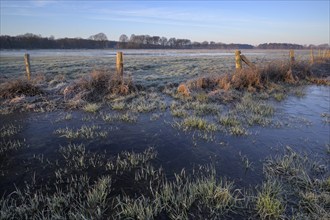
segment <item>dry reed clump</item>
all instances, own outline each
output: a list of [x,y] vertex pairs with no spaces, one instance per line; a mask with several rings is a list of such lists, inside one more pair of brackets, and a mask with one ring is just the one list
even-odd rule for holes
[[219,88],[224,90],[227,91],[229,90],[231,86],[230,77],[229,75],[224,75],[226,76],[219,77],[217,80],[218,86],[221,87]]
[[329,76],[328,78],[323,78],[309,77],[307,80],[312,83],[314,84],[321,85],[325,85],[330,86],[330,80]]
[[249,68],[240,70],[235,72],[231,77],[230,84],[231,82],[231,88],[241,90],[247,89],[249,91],[257,91],[267,88],[271,87],[274,83],[277,84],[282,82],[291,84],[295,84],[299,82],[299,80],[303,80],[310,75],[310,70],[309,66],[305,63],[301,62],[296,62],[292,64],[285,62],[273,62],[261,67],[254,69]]
[[178,87],[177,89],[178,93],[179,93],[185,96],[189,96],[191,95],[191,91],[202,90],[214,90],[218,85],[218,81],[222,79],[224,80],[224,88],[230,89],[229,88],[230,85],[226,82],[226,79],[221,77],[215,76],[209,76],[207,77],[200,77],[196,79],[189,80],[185,83],[181,83]]
[[112,94],[126,95],[136,90],[135,86],[130,78],[121,78],[115,73],[110,72],[105,70],[94,70],[91,74],[87,76],[82,78],[70,85],[66,87],[63,91],[64,98],[67,100],[69,99],[71,100],[82,99],[90,102],[93,101],[102,101],[107,95]]
[[330,50],[324,50],[323,52],[321,51],[318,52],[318,55],[314,55],[313,58],[313,64],[318,63],[322,63],[329,62],[330,60]]
[[190,91],[186,84],[182,83],[181,83],[178,88],[177,90],[178,92],[179,93],[185,96],[189,96],[190,95]]
[[330,83],[330,57],[326,60],[321,61],[323,62],[315,62],[310,66],[311,76],[306,80],[312,81],[310,82],[318,84],[329,85]]
[[237,71],[232,75],[230,83],[231,87],[232,88],[240,90],[247,88],[248,89],[253,88],[258,89],[262,89],[263,87],[261,81],[260,73],[261,72],[250,69],[242,69],[244,70]]
[[[326,85],[330,84],[329,78],[330,74],[329,70],[330,62],[325,60],[323,63],[317,63],[312,66],[305,62],[296,62],[292,64],[285,62],[273,62],[261,67],[254,69],[249,68],[237,70],[232,74],[225,74],[217,76],[201,77],[187,82],[187,90],[193,91],[196,90],[210,90],[212,91],[220,89],[226,91],[230,89],[239,90],[246,90],[250,92],[253,92],[271,88],[278,83],[298,84],[302,80],[306,80],[313,83]],[[179,89],[183,91],[183,88]]]
[[12,80],[5,82],[0,85],[0,97],[3,98],[7,99],[14,98],[18,96],[24,95],[25,96],[32,96],[39,95],[44,93],[41,89],[32,83],[28,81],[20,79],[16,79],[18,80]]
[[217,81],[216,81],[215,77],[211,76],[207,77],[200,77],[196,79],[190,80],[187,83],[188,88],[192,89],[193,90],[204,89],[208,89],[213,88],[217,85]]

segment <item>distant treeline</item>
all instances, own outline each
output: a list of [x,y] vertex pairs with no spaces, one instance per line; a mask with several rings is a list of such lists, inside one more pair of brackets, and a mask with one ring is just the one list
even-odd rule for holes
[[120,36],[119,41],[109,41],[104,33],[93,35],[87,39],[77,38],[68,38],[56,39],[52,36],[48,38],[33,34],[27,33],[27,34],[15,36],[0,36],[0,49],[104,49],[108,48],[135,49],[307,49],[311,48],[320,49],[326,49],[330,48],[329,44],[303,46],[303,45],[284,43],[267,43],[256,46],[248,44],[233,44],[217,43],[212,41],[194,42],[188,39],[181,39],[171,38],[167,39],[166,37],[143,35],[136,35],[132,34],[129,38],[124,34]]
[[188,39],[181,39],[171,38],[167,39],[166,37],[155,36],[143,35],[136,35],[132,34],[129,39],[125,34],[120,36],[119,41],[117,47],[121,48],[130,49],[253,49],[254,46],[247,44],[232,44],[216,43],[212,41],[210,42],[206,41],[202,42],[193,42]]
[[113,48],[117,45],[117,41],[99,40],[87,39],[75,38],[71,38],[55,39],[52,37],[47,38],[32,34],[24,34],[26,35],[21,35],[13,37],[14,36],[0,36],[0,48],[3,49],[94,49]]

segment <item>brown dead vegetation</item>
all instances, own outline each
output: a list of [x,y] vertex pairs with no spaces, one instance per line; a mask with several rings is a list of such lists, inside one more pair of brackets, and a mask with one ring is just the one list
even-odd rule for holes
[[[330,81],[329,79],[330,73],[330,61],[329,59],[325,61],[311,65],[305,62],[296,62],[292,64],[285,62],[273,62],[261,67],[253,69],[249,68],[237,70],[232,74],[225,74],[216,76],[202,77],[192,80],[187,81],[186,85],[189,87],[185,90],[195,91],[202,90],[207,90],[210,92],[220,89],[226,91],[230,89],[239,90],[246,90],[250,92],[253,92],[270,89],[279,83],[298,84],[304,81],[325,85],[329,85]],[[179,87],[178,90],[180,92]]]
[[[54,79],[48,82],[44,75],[37,75],[29,81],[22,79],[4,81],[6,82],[0,84],[0,98],[3,105],[7,105],[10,107],[23,108],[19,103],[25,103],[28,105],[32,103],[36,106],[53,105],[54,102],[58,106],[63,106],[63,103],[66,107],[75,108],[83,106],[87,102],[99,102],[120,95],[127,95],[136,91],[137,90],[133,83],[131,78],[127,77],[123,78],[112,72],[104,70],[95,70],[90,74],[74,81],[70,84],[66,81],[65,76],[61,75],[54,77]],[[41,99],[32,96],[43,95],[47,95],[48,96]],[[53,89],[58,83],[63,84],[59,89]],[[28,99],[27,97],[32,97]]]
[[25,96],[32,96],[39,95],[44,93],[39,87],[32,83],[26,80],[20,79],[16,79],[18,80],[12,80],[5,82],[0,85],[0,97],[5,99],[9,99],[24,95]]
[[181,94],[185,96],[189,96],[190,94],[190,92],[186,84],[182,83],[181,83],[178,88],[177,91]]
[[78,80],[74,82],[70,85],[64,88],[63,93],[65,100],[72,99],[82,99],[86,101],[102,101],[106,97],[111,94],[126,95],[135,91],[136,87],[134,86],[131,78],[122,78],[115,73],[105,70],[95,70],[89,75]]
[[226,91],[228,91],[230,89],[231,85],[230,78],[232,76],[228,75],[224,75],[224,76],[218,78],[217,83],[220,89],[222,89]]
[[31,78],[30,82],[34,85],[41,85],[47,81],[47,79],[45,75],[46,74],[38,73],[33,77]]

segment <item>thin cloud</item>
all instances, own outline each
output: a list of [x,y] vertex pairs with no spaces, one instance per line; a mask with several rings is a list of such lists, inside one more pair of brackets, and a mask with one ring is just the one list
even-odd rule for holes
[[137,18],[129,17],[107,16],[97,15],[99,16],[93,16],[89,17],[90,19],[108,21],[113,21],[130,22],[134,23],[151,24],[164,25],[173,26],[194,27],[203,28],[222,29],[222,30],[227,29],[231,29],[231,30],[235,29],[240,30],[236,28],[229,25],[215,24],[211,24],[195,22],[174,21],[168,20],[148,19],[141,17]]
[[122,10],[107,9],[95,10],[94,13],[98,16],[94,16],[94,18],[107,20],[126,21],[155,24],[164,24],[177,25],[182,26],[182,25],[194,27],[199,27],[218,28],[227,27],[231,29],[235,27],[241,27],[243,23],[248,26],[252,24],[257,25],[281,26],[286,24],[279,22],[275,22],[263,17],[258,17],[256,16],[247,18],[243,16],[238,16],[232,17],[227,15],[223,13],[217,12],[219,14],[215,14],[215,12],[206,14],[202,12],[199,13],[195,11],[179,10],[173,10],[170,8],[141,8],[139,9],[120,9]]
[[216,17],[212,15],[198,14],[200,15],[196,16],[196,13],[185,10],[174,10],[170,8],[165,8],[157,7],[159,8],[153,7],[155,8],[151,8],[129,9],[120,9],[122,10],[106,9],[96,10],[95,13],[98,13],[104,15],[116,15],[125,17],[144,18],[157,19],[162,20],[185,21],[191,22],[204,20],[202,21],[211,21],[215,19]]
[[122,21],[138,23],[178,26],[183,26],[207,28],[213,29],[212,28],[224,30],[237,30],[248,29],[252,26],[265,26],[280,27],[287,26],[287,23],[273,21],[264,17],[252,16],[250,15],[247,19],[244,15],[232,17],[227,15],[227,13],[222,13],[218,10],[216,15],[214,11],[207,14],[203,12],[198,13],[195,11],[189,11],[184,9],[180,10],[174,10],[171,8],[151,7],[153,8],[146,8],[130,9],[130,8],[118,10],[112,9],[107,9],[95,10],[90,14],[93,14],[92,19],[116,21]]
[[44,7],[48,5],[56,3],[58,1],[52,0],[33,0],[31,1],[32,5],[33,5],[37,7]]

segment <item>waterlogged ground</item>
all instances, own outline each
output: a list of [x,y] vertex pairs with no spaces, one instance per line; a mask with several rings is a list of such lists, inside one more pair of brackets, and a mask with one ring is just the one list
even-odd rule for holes
[[[242,136],[236,136],[221,130],[208,133],[193,130],[183,131],[174,125],[182,119],[173,116],[169,107],[161,110],[156,109],[150,113],[142,113],[123,110],[112,110],[110,106],[104,106],[94,114],[82,111],[68,110],[42,113],[26,112],[0,116],[2,126],[12,125],[19,130],[11,139],[20,139],[25,147],[14,153],[14,158],[3,158],[10,163],[2,164],[2,175],[15,174],[12,178],[22,182],[24,176],[30,178],[30,172],[36,172],[37,167],[31,170],[25,166],[35,155],[41,155],[45,158],[55,158],[59,147],[70,143],[85,143],[88,150],[100,152],[107,151],[116,154],[123,150],[143,151],[147,147],[155,147],[158,152],[159,163],[171,173],[177,172],[183,168],[191,169],[194,165],[209,163],[214,163],[220,175],[226,176],[245,186],[249,184],[256,184],[262,180],[262,163],[264,159],[287,146],[297,151],[302,152],[325,159],[329,159],[328,151],[330,142],[329,108],[330,98],[330,87],[309,86],[302,91],[306,94],[302,97],[290,96],[281,102],[271,101],[275,111],[268,125],[263,126],[253,125],[242,125],[246,130],[247,134]],[[105,137],[94,136],[85,138],[67,138],[60,134],[56,134],[56,130],[67,128],[77,130],[83,126],[90,127],[96,127],[95,131],[102,131],[106,133]],[[244,155],[252,164],[253,169],[246,172],[242,159]],[[10,184],[2,177],[1,187],[3,193]],[[127,115],[128,120],[106,119],[119,115]],[[220,122],[212,119],[212,115],[205,116],[220,127]],[[223,106],[219,105],[219,115],[221,112]]]
[[[217,219],[227,216],[234,218],[284,218],[288,216],[317,219],[329,218],[330,121],[330,87],[307,85],[292,86],[284,85],[280,92],[253,94],[246,92],[238,93],[233,100],[213,100],[202,92],[193,98],[179,96],[174,88],[162,88],[169,83],[179,83],[198,76],[230,72],[234,69],[233,51],[125,51],[125,73],[131,73],[134,83],[144,85],[145,90],[101,103],[85,103],[81,109],[70,109],[64,106],[50,110],[36,106],[21,111],[17,109],[13,112],[3,111],[0,115],[1,143],[0,160],[0,177],[1,218],[22,218],[24,208],[28,216],[37,216],[42,219],[56,216],[64,216],[76,219],[81,210],[87,210],[83,217],[100,219],[105,216],[121,219],[129,218],[186,219]],[[65,75],[67,83],[98,68],[107,68],[115,63],[115,51],[29,51],[33,70],[49,78],[58,74]],[[1,51],[0,75],[2,79],[13,78],[24,73],[22,55],[25,51]],[[242,51],[253,62],[286,61],[287,51],[254,51]],[[34,203],[29,200],[36,194],[36,201],[66,207],[71,211],[60,211],[53,207],[38,205],[40,214],[34,215]],[[86,204],[82,192],[76,182],[87,184]],[[308,59],[308,51],[296,51],[297,59]],[[202,171],[202,176],[196,180],[186,177]],[[64,205],[64,198],[72,202],[71,209]],[[270,200],[271,207],[266,207],[262,197]],[[91,201],[91,197],[103,198],[104,194],[107,199]],[[109,184],[110,192],[104,188],[103,183]],[[214,186],[213,173],[219,182]],[[48,209],[48,217],[40,209]],[[307,166],[313,171],[304,173]],[[277,189],[277,183],[283,184]],[[299,201],[298,205],[291,201]]]

